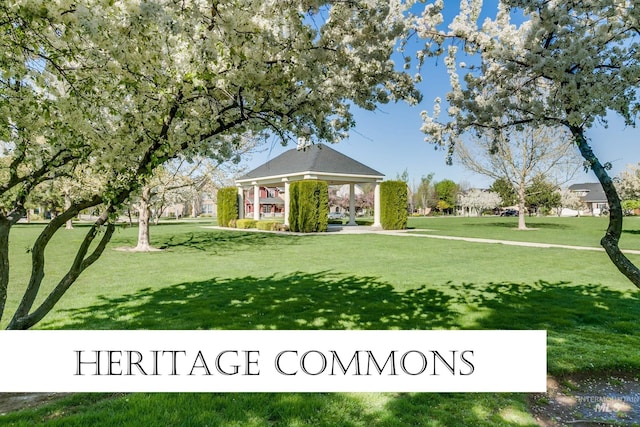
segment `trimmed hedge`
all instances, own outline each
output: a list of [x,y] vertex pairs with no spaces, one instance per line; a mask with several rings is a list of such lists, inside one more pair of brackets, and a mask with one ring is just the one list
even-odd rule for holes
[[258,230],[269,231],[274,231],[276,230],[276,226],[279,222],[265,220],[261,220],[256,223],[256,227]]
[[238,206],[238,190],[234,187],[226,187],[218,190],[217,197],[217,213],[218,225],[224,227],[229,227],[230,220],[238,218],[239,207]]
[[239,229],[245,229],[256,228],[257,222],[256,220],[252,219],[238,219],[236,222],[236,227]]
[[408,209],[407,211],[408,201],[408,195],[407,184],[402,181],[385,181],[380,184],[380,204],[381,208],[380,217],[382,228],[386,230],[392,230],[405,229],[407,225]]
[[291,231],[308,233],[309,232],[322,232],[327,231],[329,210],[328,203],[328,184],[324,181],[306,180],[308,181],[297,181],[290,184],[289,191],[290,206],[289,221],[289,226]]

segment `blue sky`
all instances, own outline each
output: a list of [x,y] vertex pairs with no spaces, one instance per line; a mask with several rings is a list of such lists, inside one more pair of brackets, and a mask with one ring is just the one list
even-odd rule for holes
[[[465,181],[473,187],[488,187],[493,181],[483,176],[475,174],[456,164],[448,166],[445,161],[445,150],[435,149],[434,145],[424,141],[424,135],[420,131],[421,123],[420,112],[424,110],[432,111],[434,98],[439,97],[444,99],[449,87],[449,79],[441,59],[438,64],[426,64],[423,68],[423,81],[419,86],[424,96],[422,101],[419,105],[411,107],[404,103],[382,105],[375,111],[354,109],[357,126],[350,131],[350,137],[332,146],[337,150],[383,173],[387,179],[394,179],[406,169],[410,177],[410,183],[419,181],[420,177],[433,172],[435,180],[450,179],[459,183]],[[640,162],[640,129],[626,127],[621,119],[611,116],[607,129],[597,126],[588,132],[594,152],[602,162],[611,162],[613,169],[609,172],[613,176],[619,174],[627,165]],[[293,146],[282,147],[278,141],[272,141],[258,153],[245,162],[248,171],[275,157]],[[573,182],[597,182],[595,175],[591,172],[578,171]],[[458,2],[446,2],[448,6]],[[450,10],[452,15],[457,10]]]
[[[410,177],[410,185],[412,180],[419,181],[420,177],[433,172],[435,180],[450,179],[458,183],[465,180],[473,187],[488,187],[493,181],[483,176],[475,174],[456,164],[448,166],[445,161],[445,152],[424,141],[424,134],[420,133],[421,120],[419,114],[432,99],[426,99],[420,105],[412,108],[402,104],[387,105],[380,107],[376,112],[362,111],[357,112],[357,126],[350,132],[350,137],[331,147],[383,173],[387,179],[393,179],[406,169]],[[620,119],[613,117],[610,121],[608,130],[600,127],[590,130],[588,134],[595,153],[602,162],[611,162],[613,167],[609,174],[615,176],[625,169],[626,165],[640,162],[640,128],[626,128]],[[272,142],[255,155],[245,164],[251,170],[294,146],[282,147],[278,142]],[[578,171],[573,182],[596,182],[597,180],[592,172]]]

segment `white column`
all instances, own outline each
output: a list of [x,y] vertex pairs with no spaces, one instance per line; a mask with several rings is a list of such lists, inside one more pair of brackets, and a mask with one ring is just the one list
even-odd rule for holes
[[244,194],[244,190],[242,186],[238,186],[238,215],[239,219],[243,219],[245,215],[245,209]]
[[355,221],[355,185],[354,183],[350,183],[349,205],[349,221],[348,225],[357,225]]
[[290,182],[285,178],[284,184],[285,182],[284,189],[285,193],[284,198],[284,224],[288,226],[289,224],[290,201]]
[[255,185],[254,186],[254,205],[253,203],[254,211],[254,219],[256,220],[260,220],[260,188],[257,184]]
[[380,213],[381,209],[380,196],[380,182],[376,182],[375,186],[374,195],[374,222],[373,226],[376,227],[381,227],[381,217]]

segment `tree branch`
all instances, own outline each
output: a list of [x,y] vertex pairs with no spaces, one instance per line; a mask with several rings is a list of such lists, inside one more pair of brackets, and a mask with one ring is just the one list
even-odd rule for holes
[[101,197],[95,196],[93,198],[73,205],[61,214],[52,219],[47,225],[36,240],[32,248],[32,269],[30,279],[21,301],[15,313],[11,323],[18,319],[27,315],[31,308],[38,294],[44,275],[45,260],[44,253],[46,247],[51,239],[55,234],[67,221],[75,216],[82,210],[91,207],[99,205],[102,201]]
[[623,220],[623,213],[620,201],[616,189],[612,180],[603,166],[593,152],[584,135],[584,129],[575,126],[569,127],[583,157],[590,165],[603,188],[606,195],[609,206],[609,224],[605,234],[600,243],[603,247],[611,260],[621,273],[627,277],[636,287],[640,288],[640,270],[623,254],[619,248],[618,243],[621,236]]
[[38,307],[30,314],[25,313],[18,317],[17,312],[6,329],[27,329],[34,325],[47,315],[81,273],[98,259],[103,252],[107,244],[110,240],[115,229],[115,225],[112,221],[108,224],[105,232],[97,246],[89,256],[86,255],[93,241],[101,228],[108,220],[110,215],[113,211],[113,207],[108,207],[95,222],[85,236],[77,252],[73,263],[68,271],[58,284]]

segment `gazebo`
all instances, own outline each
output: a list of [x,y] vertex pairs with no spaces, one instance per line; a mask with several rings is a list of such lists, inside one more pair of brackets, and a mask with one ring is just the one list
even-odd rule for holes
[[[315,144],[289,150],[253,170],[236,180],[240,202],[240,206],[244,206],[244,189],[253,185],[253,215],[256,220],[260,220],[260,187],[275,186],[279,187],[284,186],[284,221],[288,226],[289,208],[289,186],[291,182],[302,180],[324,180],[330,185],[340,185],[349,184],[350,188],[349,197],[349,225],[356,225],[355,218],[355,184],[370,183],[375,183],[374,198],[374,226],[380,227],[380,182],[385,178],[383,174],[347,156],[324,144]],[[240,218],[244,217],[244,208],[240,212]]]

